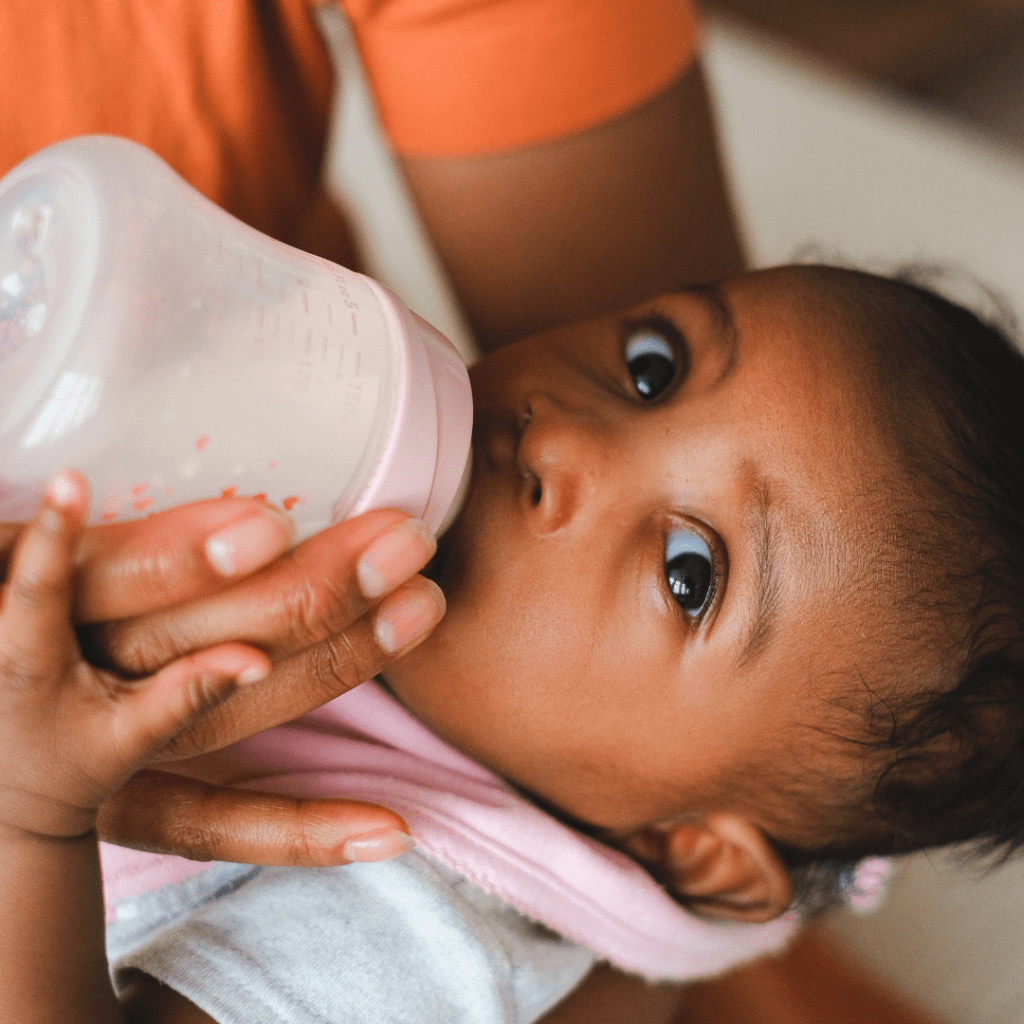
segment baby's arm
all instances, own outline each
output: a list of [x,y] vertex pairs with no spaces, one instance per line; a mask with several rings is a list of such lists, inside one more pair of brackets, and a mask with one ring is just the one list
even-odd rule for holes
[[73,558],[89,504],[86,483],[75,473],[61,473],[52,480],[43,505],[17,544],[0,602],[0,1020],[21,1022],[116,1022],[125,1020],[110,984],[104,948],[103,908],[95,824],[99,805],[180,732],[239,685],[265,677],[271,668],[265,654],[239,643],[223,644],[176,660],[149,678],[129,681],[84,662],[71,623]]

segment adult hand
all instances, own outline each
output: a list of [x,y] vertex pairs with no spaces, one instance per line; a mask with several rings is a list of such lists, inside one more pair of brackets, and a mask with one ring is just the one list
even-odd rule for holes
[[[144,675],[180,656],[214,645],[213,636],[242,637],[271,656],[273,671],[267,679],[229,698],[169,744],[160,755],[167,760],[211,750],[299,715],[372,676],[426,636],[444,613],[444,598],[433,583],[414,575],[434,553],[433,537],[398,511],[375,511],[337,525],[290,551],[291,531],[287,518],[257,501],[222,499],[168,511],[145,520],[90,529],[79,547],[75,615],[90,661],[134,675]],[[162,772],[142,772],[102,807],[100,833],[110,841],[191,856],[281,864],[319,864],[379,858],[402,851],[404,822],[391,811],[355,802],[293,799],[211,787]],[[20,527],[0,527],[0,562],[7,559]]]
[[[174,521],[175,537],[160,538],[147,531],[147,576],[156,575],[163,591],[176,595],[177,603],[109,622],[111,611],[123,615],[124,609],[94,595],[107,620],[84,631],[84,641],[92,662],[140,676],[178,657],[217,644],[220,636],[261,648],[274,662],[270,678],[230,698],[167,748],[164,758],[170,760],[213,750],[311,710],[372,676],[421,640],[442,617],[445,599],[434,583],[413,574],[427,562],[436,547],[432,536],[417,522],[396,511],[382,509],[333,526],[280,556],[275,561],[225,588],[222,575],[240,563],[247,570],[254,561],[248,542],[257,527],[248,519],[222,527],[211,539],[197,537],[189,526]],[[186,578],[198,558],[169,557],[177,542],[193,552],[217,552],[211,561],[222,576],[220,586],[198,588]],[[91,594],[80,609],[79,621],[96,620]],[[110,577],[96,570],[95,579]],[[155,529],[156,516],[146,524]]]

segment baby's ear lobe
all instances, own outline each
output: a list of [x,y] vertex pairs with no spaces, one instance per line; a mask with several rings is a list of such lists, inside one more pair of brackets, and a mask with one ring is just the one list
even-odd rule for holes
[[783,913],[792,901],[793,893],[789,872],[760,830],[744,818],[733,813],[718,813],[694,822],[660,822],[640,829],[622,844],[696,913],[709,917],[753,923],[769,921]]

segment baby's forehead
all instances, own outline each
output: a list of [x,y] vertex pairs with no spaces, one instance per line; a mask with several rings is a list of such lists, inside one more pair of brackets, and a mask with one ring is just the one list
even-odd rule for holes
[[888,294],[894,287],[893,283],[884,278],[842,268],[815,264],[788,264],[743,272],[719,283],[724,289],[747,288],[755,290],[769,298],[773,297],[786,302],[803,304],[808,312],[819,311],[825,313],[831,308],[842,306],[846,315],[870,307],[882,291]]
[[751,319],[749,326],[775,321],[784,326],[794,343],[832,355],[841,365],[849,359],[870,361],[861,364],[858,379],[875,387],[882,381],[870,379],[870,371],[884,367],[886,348],[898,339],[887,336],[886,326],[894,315],[898,318],[906,303],[897,285],[883,278],[832,267],[793,265],[749,272],[724,281],[717,287],[732,303],[741,304]]
[[842,724],[846,733],[859,731],[859,716],[847,714],[852,706],[861,709],[864,695],[890,692],[907,679],[919,677],[925,653],[915,640],[910,592],[913,586],[912,558],[893,513],[894,495],[880,488],[863,493],[855,483],[833,503],[825,501],[808,506],[806,496],[777,482],[774,492],[747,509],[748,529],[755,537],[755,563],[738,551],[731,567],[737,591],[733,596],[741,623],[728,656],[741,676],[748,673],[765,677],[765,712],[783,719],[793,711],[792,722],[825,729]]

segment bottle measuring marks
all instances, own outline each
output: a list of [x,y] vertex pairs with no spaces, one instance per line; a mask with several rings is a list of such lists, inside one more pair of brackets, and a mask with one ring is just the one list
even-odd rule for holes
[[373,503],[441,519],[454,496],[469,440],[471,409],[466,370],[449,343],[372,280],[264,236],[203,198],[154,154],[127,140],[88,135],[56,144],[26,160],[0,182],[0,222],[14,225],[13,263],[0,274],[4,334],[0,381],[0,517],[15,519],[32,512],[53,469],[70,464],[82,470],[93,484],[93,521],[136,517],[188,502],[231,495],[262,496],[293,511],[300,537]]
[[139,378],[127,401],[135,435],[130,452],[125,449],[123,471],[111,476],[98,500],[102,520],[111,521],[202,497],[239,494],[261,496],[290,510],[316,502],[325,525],[383,439],[395,404],[381,391],[396,356],[381,303],[365,280],[321,260],[297,273],[271,255],[255,253],[193,225],[191,247],[203,254],[174,332],[192,343]]

